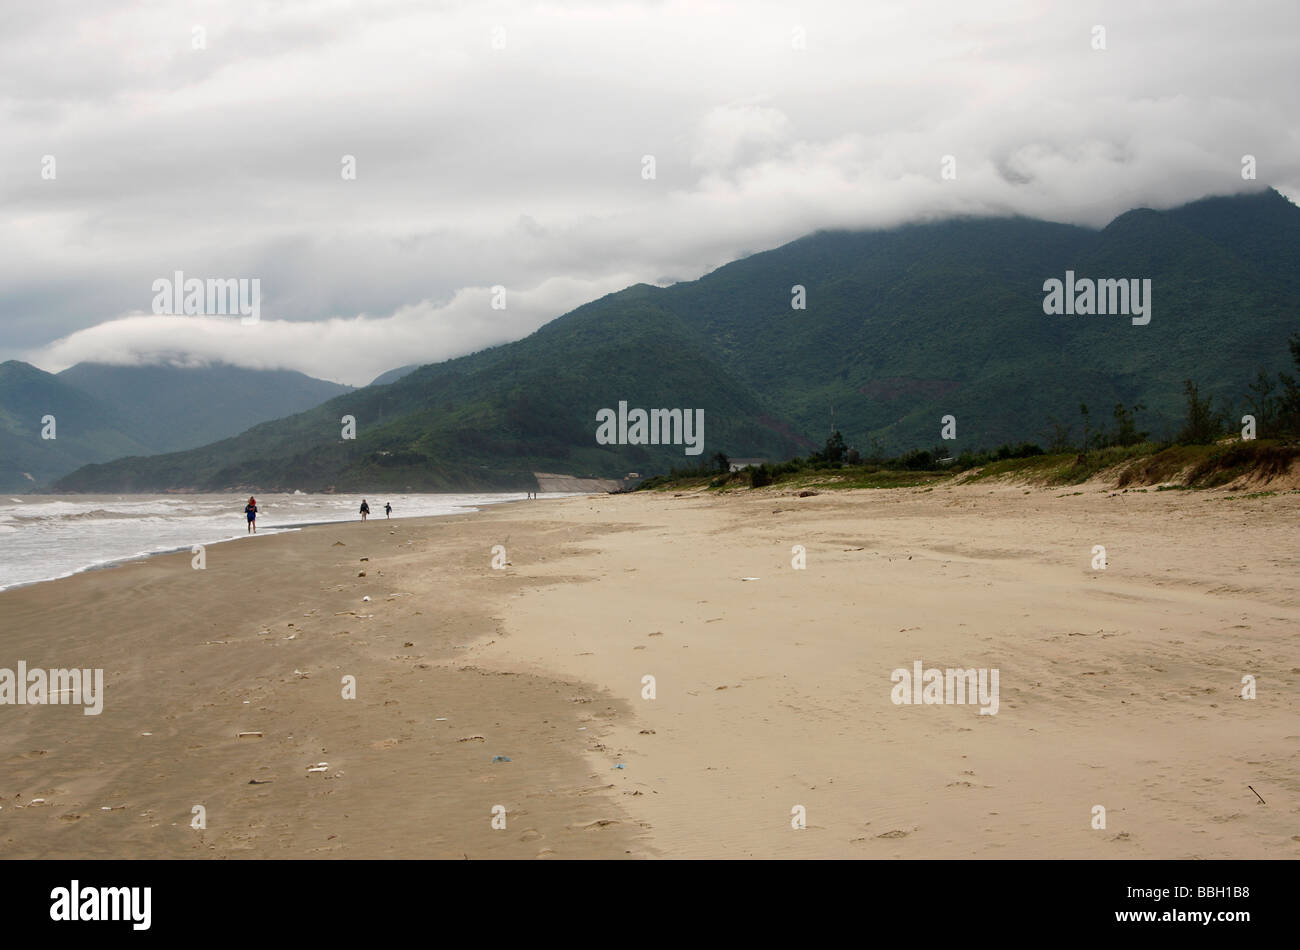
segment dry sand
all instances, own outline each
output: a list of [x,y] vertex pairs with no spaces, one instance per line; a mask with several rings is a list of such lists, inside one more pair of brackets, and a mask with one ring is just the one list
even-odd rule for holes
[[[239,857],[892,857],[1283,858],[1300,856],[1300,493],[1247,498],[1230,492],[1049,490],[979,483],[941,488],[843,492],[800,498],[776,489],[723,496],[642,494],[515,503],[462,517],[319,528],[209,548],[207,571],[192,571],[189,555],[170,556],[0,594],[0,665],[105,667],[108,686],[104,715],[85,718],[78,707],[0,707],[0,852],[6,856]],[[894,705],[890,673],[920,660],[925,667],[998,668],[999,712],[981,716],[976,705]],[[340,698],[342,675],[358,676],[358,699]],[[190,828],[192,805],[207,806],[207,830]],[[506,806],[507,830],[490,828],[494,804]],[[1107,569],[1092,570],[1092,547],[1106,546]],[[511,564],[493,571],[491,547],[499,543]],[[1257,698],[1240,698],[1245,674],[1257,677]],[[806,570],[792,569],[792,546],[806,548]],[[1091,828],[1095,805],[1106,807],[1106,829]],[[793,807],[805,808],[807,829],[791,828]],[[643,699],[644,677],[654,676],[655,699]],[[235,739],[238,730],[262,730],[264,739]]]

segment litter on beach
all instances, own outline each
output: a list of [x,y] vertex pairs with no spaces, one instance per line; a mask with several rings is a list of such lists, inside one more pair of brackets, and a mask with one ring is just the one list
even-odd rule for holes
[[237,738],[247,738],[251,737],[262,738],[264,733],[260,731],[246,731],[237,733]]

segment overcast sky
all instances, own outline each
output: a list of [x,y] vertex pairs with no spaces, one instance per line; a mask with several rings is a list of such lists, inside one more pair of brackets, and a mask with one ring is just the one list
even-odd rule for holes
[[[1097,226],[1133,206],[1165,207],[1272,183],[1295,201],[1300,194],[1300,3],[1279,2],[813,2],[455,3],[419,2],[43,2],[0,7],[0,354],[56,371],[79,361],[223,360],[247,366],[287,368],[357,385],[394,366],[442,359],[520,337],[577,305],[633,283],[693,279],[725,262],[825,227],[876,227],[958,213],[1019,214]],[[235,317],[152,315],[153,282],[179,271],[193,278],[260,278],[261,324],[246,327]],[[1257,157],[1258,182],[1241,179],[1242,155]],[[491,308],[491,286],[506,287],[506,310]],[[956,158],[956,180],[940,177],[943,155]],[[356,180],[342,178],[343,155],[355,156]],[[655,178],[644,178],[644,155],[655,156]]]

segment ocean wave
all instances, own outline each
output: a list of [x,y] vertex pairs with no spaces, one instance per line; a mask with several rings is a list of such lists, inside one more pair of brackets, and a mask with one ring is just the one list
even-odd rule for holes
[[89,511],[79,512],[55,512],[27,514],[10,514],[12,521],[25,523],[46,522],[111,520],[166,519],[166,515],[155,511],[122,511],[106,509],[94,509]]
[[[0,590],[112,565],[151,554],[192,549],[192,545],[246,539],[243,509],[247,496],[206,496],[184,498],[41,498],[24,505],[0,506]],[[347,523],[358,518],[352,499],[279,495],[258,497],[263,511],[257,537],[316,524]],[[407,494],[391,494],[395,519],[465,513],[487,504],[523,497],[516,493]],[[382,521],[382,503],[377,498],[370,503]]]

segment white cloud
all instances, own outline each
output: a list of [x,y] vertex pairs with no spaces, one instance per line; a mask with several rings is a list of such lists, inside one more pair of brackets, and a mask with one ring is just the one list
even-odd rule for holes
[[778,109],[754,104],[719,106],[707,112],[701,121],[693,163],[711,170],[728,168],[743,161],[752,163],[772,155],[788,136],[788,117]]
[[[528,291],[504,290],[504,309],[493,309],[493,288],[470,288],[459,291],[449,303],[438,307],[426,301],[403,307],[386,317],[334,317],[316,321],[288,321],[264,318],[247,326],[237,317],[133,314],[78,331],[43,348],[41,365],[53,372],[84,361],[131,365],[153,363],[181,365],[219,361],[259,369],[291,369],[361,386],[385,371],[400,365],[435,362],[528,335],[560,312],[627,285],[628,279],[620,274],[599,284],[558,277]],[[337,368],[335,372],[320,373],[321,366]]]
[[[221,3],[38,4],[0,33],[1,81],[0,218],[0,353],[50,367],[69,359],[138,359],[164,342],[199,357],[284,366],[351,383],[401,363],[455,355],[523,334],[581,301],[639,280],[691,279],[729,260],[824,227],[871,227],[952,214],[1021,214],[1099,226],[1133,205],[1168,206],[1253,185],[1239,178],[1241,155],[1256,155],[1260,180],[1300,195],[1300,85],[1294,52],[1300,9],[1285,0],[1228,5],[1095,3],[1085,11],[1024,0],[880,4],[739,2],[523,2],[494,5],[390,2],[275,5],[235,0]],[[264,345],[187,318],[188,331],[129,315],[149,308],[151,281],[177,270],[199,277],[260,277],[264,295]],[[496,322],[461,308],[490,285],[537,289],[534,305]],[[341,156],[356,156],[358,179],[341,180]],[[1107,26],[1107,50],[1091,49],[1092,25]],[[939,161],[955,156],[959,178],[940,180]],[[58,179],[40,179],[40,159],[56,156]],[[642,155],[656,155],[657,179],[641,178]],[[206,25],[207,49],[191,49],[193,25]],[[505,48],[491,48],[495,26],[504,27]]]

